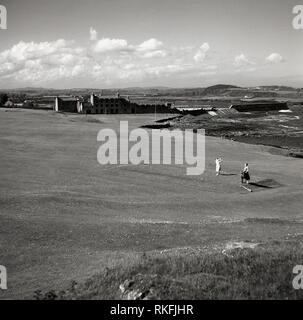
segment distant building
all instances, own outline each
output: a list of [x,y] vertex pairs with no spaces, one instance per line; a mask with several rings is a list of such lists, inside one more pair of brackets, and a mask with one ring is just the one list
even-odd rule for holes
[[135,108],[135,113],[139,114],[150,113],[179,113],[179,112],[176,108],[168,106],[169,105],[163,104],[142,104],[132,103],[133,108]]
[[14,107],[14,103],[10,100],[9,99],[6,103],[5,101],[4,107],[9,108],[10,108]]
[[90,101],[91,107],[91,111],[90,113],[88,108],[86,111],[88,111],[85,113],[106,114],[118,114],[122,113],[127,114],[136,113],[136,109],[134,105],[129,101],[129,99],[121,97],[119,93],[118,92],[116,96],[102,96],[104,95],[96,96],[95,94],[91,94]]
[[82,101],[78,101],[77,106],[77,112],[80,113],[87,114],[96,113],[95,107],[89,102]]
[[234,109],[238,111],[239,112],[247,112],[264,111],[262,112],[270,111],[289,110],[288,106],[286,102],[268,101],[266,102],[254,102],[246,103],[232,104],[229,109]]
[[177,111],[172,108],[171,104],[148,105],[142,104],[138,104],[130,101],[128,97],[121,97],[118,92],[115,96],[111,96],[99,95],[91,94],[89,101],[85,101],[81,98],[69,97],[56,97],[55,102],[54,111],[59,112],[67,112],[87,114],[130,114],[155,113],[153,112],[162,113],[168,113],[173,112],[173,110]]
[[56,96],[55,101],[54,111],[59,112],[68,112],[77,113],[78,111],[78,107],[79,99],[78,99],[74,97],[57,97]]

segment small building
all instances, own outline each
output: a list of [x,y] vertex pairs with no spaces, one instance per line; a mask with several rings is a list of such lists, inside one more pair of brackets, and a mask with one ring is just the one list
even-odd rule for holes
[[142,104],[132,103],[134,109],[136,114],[153,113],[173,113],[173,111],[174,111],[178,112],[172,107],[168,106],[165,104]]
[[288,106],[286,102],[269,101],[267,102],[245,102],[237,104],[233,104],[228,108],[237,110],[239,112],[263,112],[272,111],[289,110]]
[[78,111],[78,105],[79,99],[78,99],[74,97],[57,97],[56,96],[55,101],[54,111],[59,112],[68,112],[77,113]]
[[6,108],[13,108],[14,107],[14,103],[10,100],[9,100],[6,102],[5,103],[3,106]]

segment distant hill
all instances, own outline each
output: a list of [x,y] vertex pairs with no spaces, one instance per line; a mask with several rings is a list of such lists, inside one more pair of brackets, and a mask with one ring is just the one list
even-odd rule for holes
[[2,90],[0,88],[0,92],[4,92],[13,95],[19,95],[24,94],[30,97],[52,96],[63,95],[87,96],[91,93],[107,95],[115,95],[118,91],[123,96],[129,96],[135,99],[150,97],[153,101],[157,100],[178,99],[190,99],[195,100],[208,98],[212,99],[263,98],[279,98],[283,97],[288,98],[301,98],[303,93],[302,90],[286,86],[274,85],[270,86],[248,87],[243,87],[227,84],[219,84],[207,87],[194,87],[174,88],[162,86],[115,88],[106,89],[98,88],[80,88],[60,89],[36,87],[30,87]]
[[211,95],[209,96],[218,95],[223,95],[227,94],[229,90],[234,89],[241,89],[241,87],[235,86],[233,85],[220,84],[212,86],[211,86],[204,89],[203,94],[206,95]]
[[298,89],[292,87],[286,86],[276,85],[272,85],[274,86],[261,86],[260,88],[264,90],[268,90],[281,91],[297,91]]

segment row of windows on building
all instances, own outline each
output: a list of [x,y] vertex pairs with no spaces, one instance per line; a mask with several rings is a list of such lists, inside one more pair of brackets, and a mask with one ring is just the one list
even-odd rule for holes
[[111,107],[112,108],[121,106],[117,103],[110,103],[112,104],[104,103],[103,104],[101,103],[95,105],[99,107],[107,108]]
[[[118,108],[96,108],[94,113],[99,114],[116,114],[123,113],[122,111],[126,112],[124,113],[129,113],[127,110],[122,110]],[[130,113],[134,113],[135,113],[135,108],[131,108]],[[87,109],[87,112],[85,113],[89,113],[94,110]]]

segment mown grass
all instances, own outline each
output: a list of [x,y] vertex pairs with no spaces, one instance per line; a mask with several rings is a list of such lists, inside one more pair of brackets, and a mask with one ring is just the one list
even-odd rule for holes
[[187,299],[297,299],[303,298],[303,290],[293,290],[292,281],[295,276],[292,272],[294,265],[303,264],[303,244],[295,241],[285,241],[261,245],[254,249],[235,249],[224,255],[221,251],[210,253],[203,253],[198,251],[189,253],[162,254],[158,253],[148,254],[143,254],[141,258],[135,261],[122,264],[111,269],[106,269],[80,284],[73,282],[69,288],[60,292],[52,291],[44,293],[40,292],[35,293],[35,299],[121,299],[121,293],[118,286],[127,279],[135,279],[136,287],[136,277],[140,276],[141,288],[153,288],[156,298],[165,300],[170,299],[182,300]]

